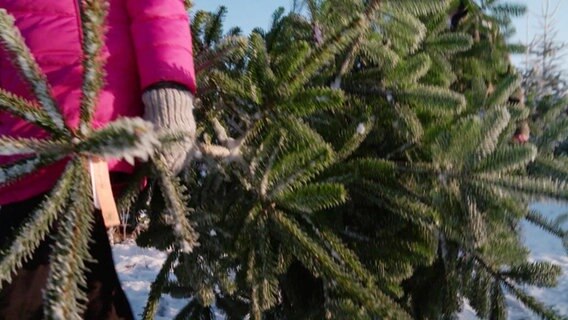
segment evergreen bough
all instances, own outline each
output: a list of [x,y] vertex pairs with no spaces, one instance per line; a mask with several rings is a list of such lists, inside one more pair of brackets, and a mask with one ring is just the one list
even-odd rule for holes
[[[86,306],[86,263],[92,260],[88,250],[94,218],[94,209],[90,177],[88,171],[90,158],[123,158],[130,162],[137,158],[148,160],[161,145],[161,140],[170,141],[173,137],[158,137],[154,132],[152,124],[137,118],[123,118],[113,122],[99,130],[94,130],[91,121],[104,77],[104,61],[101,54],[103,46],[105,20],[108,4],[101,0],[83,0],[81,4],[81,19],[83,34],[83,78],[79,125],[77,129],[69,127],[62,115],[47,80],[14,24],[14,18],[4,9],[0,9],[0,41],[14,64],[35,95],[35,101],[27,101],[0,88],[0,110],[21,118],[44,129],[50,136],[45,139],[25,138],[4,136],[0,137],[0,154],[4,156],[19,156],[20,160],[0,167],[0,184],[6,186],[42,167],[64,159],[68,162],[65,170],[53,189],[19,229],[15,231],[12,242],[3,247],[0,263],[0,287],[10,282],[15,271],[22,266],[48,234],[54,239],[53,251],[50,257],[51,265],[44,294],[44,316],[49,319],[81,319]],[[181,188],[176,188],[174,180],[157,160],[156,170],[162,174],[161,184],[170,188],[164,188],[175,222],[178,240],[176,247],[185,252],[190,251],[195,246],[197,237],[185,214],[183,198],[179,195]]]
[[[223,7],[217,13],[196,12],[192,27],[197,61],[210,60],[198,73],[203,157],[184,172],[183,182],[192,193],[188,200],[202,244],[190,254],[182,254],[169,264],[153,286],[151,306],[161,292],[189,300],[176,319],[211,319],[221,310],[228,319],[406,319],[450,318],[460,311],[466,299],[480,318],[506,319],[505,294],[510,294],[544,319],[559,319],[563,316],[523,291],[523,285],[555,286],[561,268],[548,262],[531,262],[520,237],[522,219],[541,225],[543,229],[566,240],[566,234],[557,221],[549,221],[528,208],[531,201],[542,198],[566,199],[567,189],[563,163],[551,162],[547,169],[535,170],[535,165],[550,160],[550,145],[556,145],[566,127],[562,121],[553,122],[545,135],[522,145],[511,142],[517,124],[528,119],[530,109],[513,98],[521,79],[507,58],[514,46],[507,43],[511,18],[524,12],[524,7],[486,0],[481,6],[472,1],[359,1],[328,0],[297,3],[298,12],[275,11],[270,30],[255,29],[243,45],[238,28],[222,33]],[[138,239],[139,245],[169,248],[158,219]],[[448,27],[448,18],[462,3],[469,11],[455,28]],[[159,200],[152,200],[151,212],[161,212]],[[151,308],[146,308],[145,319],[152,319]]]

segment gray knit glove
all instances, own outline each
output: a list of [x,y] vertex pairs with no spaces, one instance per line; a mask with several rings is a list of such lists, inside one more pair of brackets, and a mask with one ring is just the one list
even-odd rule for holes
[[190,161],[194,146],[196,125],[193,114],[193,95],[188,91],[175,88],[157,88],[145,91],[142,96],[142,100],[145,106],[144,119],[153,123],[156,129],[160,133],[172,133],[183,132],[186,138],[181,141],[167,144],[163,146],[160,154],[161,158],[174,174],[180,172],[186,164]]

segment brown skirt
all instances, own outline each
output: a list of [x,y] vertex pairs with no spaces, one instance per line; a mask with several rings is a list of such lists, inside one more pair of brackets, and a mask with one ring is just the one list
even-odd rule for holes
[[[94,213],[96,218],[89,250],[96,262],[88,263],[87,284],[88,303],[83,319],[103,320],[108,319],[133,319],[132,312],[128,301],[121,287],[115,268],[110,245],[100,211]],[[0,319],[16,320],[23,319],[43,319],[43,306],[42,291],[46,284],[50,266],[49,258],[52,241],[49,236],[40,245],[32,257],[21,269],[17,271],[10,284],[3,284],[3,288],[0,293]],[[27,201],[0,207],[0,247],[5,248],[8,244],[8,239],[12,239],[15,230],[22,222],[40,203],[43,197],[37,197]]]

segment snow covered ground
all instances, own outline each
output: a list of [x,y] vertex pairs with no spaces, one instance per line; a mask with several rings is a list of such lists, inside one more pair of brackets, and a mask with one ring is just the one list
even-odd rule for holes
[[[165,254],[156,250],[139,248],[132,243],[114,245],[113,251],[118,273],[124,289],[131,303],[135,315],[139,318],[142,313],[150,287],[163,262],[166,258]],[[526,223],[524,227],[524,236],[526,243],[531,250],[533,259],[551,261],[562,266],[564,272],[557,288],[541,289],[527,286],[525,290],[547,304],[554,307],[563,315],[568,316],[568,256],[562,245],[561,241],[545,233],[533,225]],[[156,320],[171,320],[188,301],[179,300],[168,297],[163,297],[158,310]],[[509,320],[539,319],[513,298],[508,297],[509,313]],[[537,203],[533,207],[549,217],[553,218],[562,213],[568,212],[568,205],[557,203]],[[464,320],[477,319],[473,311],[466,305],[465,309],[460,315],[460,319]]]
[[[140,319],[143,312],[147,297],[150,291],[150,287],[166,258],[166,254],[154,249],[145,249],[138,247],[133,243],[127,243],[125,244],[118,244],[113,246],[113,253],[117,271],[124,290],[129,299],[135,316]],[[166,296],[162,298],[156,317],[157,320],[169,320],[174,318],[178,311],[182,309],[187,302],[182,300],[174,299]]]
[[[560,240],[544,232],[537,227],[529,223],[525,223],[524,228],[524,239],[527,245],[531,249],[533,260],[540,260],[549,261],[561,266],[563,270],[563,274],[559,280],[559,285],[554,288],[549,288],[543,289],[532,287],[526,287],[527,292],[539,298],[539,300],[555,308],[561,314],[568,317],[568,255]],[[539,203],[532,207],[550,218],[554,218],[561,214],[568,212],[568,205],[565,203]],[[526,315],[530,312],[526,310],[518,303],[510,303],[511,307],[511,319],[527,319]],[[564,227],[568,227],[565,222]]]
[[[532,258],[536,261],[549,261],[561,266],[563,270],[563,274],[559,281],[558,287],[553,288],[539,288],[528,286],[524,288],[527,292],[536,297],[542,302],[554,308],[562,315],[568,317],[568,256],[560,240],[544,232],[536,226],[525,222],[523,225],[523,231],[524,240],[531,252]],[[509,319],[513,320],[540,319],[515,299],[508,295],[507,300],[509,307]],[[548,202],[546,203],[536,203],[532,207],[548,217],[554,219],[559,215],[568,212],[568,204],[564,203]],[[470,320],[477,319],[473,310],[466,305],[465,309],[460,315],[460,320]]]

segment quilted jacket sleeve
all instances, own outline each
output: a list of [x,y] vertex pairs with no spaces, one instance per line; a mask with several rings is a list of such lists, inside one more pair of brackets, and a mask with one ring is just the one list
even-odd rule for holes
[[128,10],[131,22],[131,31],[135,49],[142,90],[161,81],[175,82],[186,86],[191,92],[195,93],[196,88],[191,36],[189,28],[189,19],[184,7],[183,0],[127,0]]

